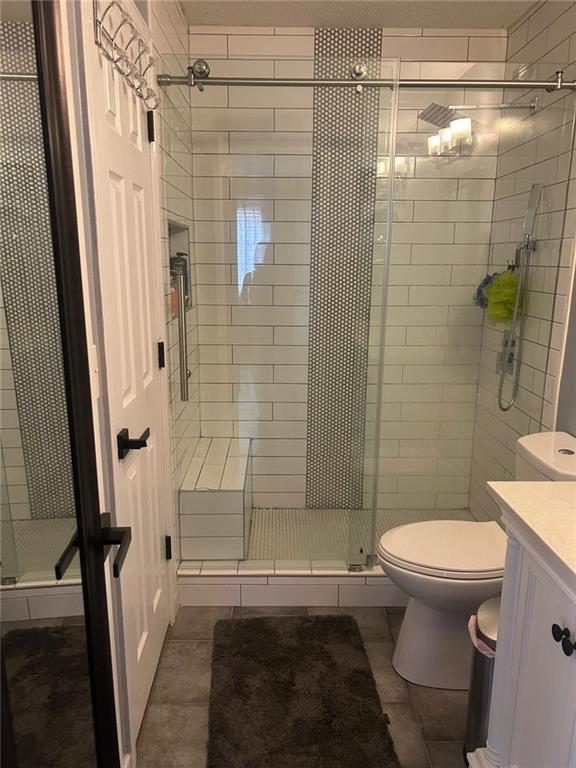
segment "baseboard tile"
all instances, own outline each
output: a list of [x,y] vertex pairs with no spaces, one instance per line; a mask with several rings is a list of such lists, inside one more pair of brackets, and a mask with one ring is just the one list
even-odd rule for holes
[[19,588],[9,587],[0,589],[0,610],[2,621],[18,621],[35,619],[58,618],[83,615],[84,610],[82,590],[81,586],[59,585],[48,586],[44,584],[37,587],[27,585]]

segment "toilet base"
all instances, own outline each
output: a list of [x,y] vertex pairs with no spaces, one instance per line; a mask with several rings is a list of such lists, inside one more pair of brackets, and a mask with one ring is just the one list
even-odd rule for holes
[[429,687],[459,690],[469,689],[470,682],[473,647],[467,628],[469,613],[452,613],[436,610],[424,605],[410,597],[393,656],[393,667],[405,679],[418,685]]

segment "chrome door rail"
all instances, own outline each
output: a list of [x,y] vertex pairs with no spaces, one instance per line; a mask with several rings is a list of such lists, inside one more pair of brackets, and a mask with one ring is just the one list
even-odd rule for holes
[[0,75],[0,81],[37,81],[37,75],[34,73],[23,73],[1,72]]
[[276,78],[249,78],[210,77],[208,64],[200,59],[188,68],[188,75],[159,74],[157,78],[158,85],[164,87],[173,85],[197,87],[201,90],[206,86],[319,87],[340,87],[347,86],[360,87],[394,88],[396,85],[401,88],[417,88],[428,89],[432,88],[455,89],[520,89],[524,90],[541,89],[549,91],[562,90],[576,90],[576,82],[564,80],[563,71],[558,70],[552,80],[482,80],[450,79],[401,79],[397,81],[390,79],[360,79],[355,73],[354,67],[350,79]]

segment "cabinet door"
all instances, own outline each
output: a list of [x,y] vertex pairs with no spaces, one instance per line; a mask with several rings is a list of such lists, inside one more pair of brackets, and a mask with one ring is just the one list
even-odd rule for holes
[[516,636],[516,652],[519,656],[519,672],[516,693],[509,765],[519,768],[572,768],[574,757],[570,758],[573,743],[576,713],[576,653],[569,657],[565,655],[560,644],[554,641],[551,631],[553,623],[570,629],[574,641],[576,630],[576,611],[573,599],[534,561],[527,555],[524,560],[523,579],[525,602],[522,629]]

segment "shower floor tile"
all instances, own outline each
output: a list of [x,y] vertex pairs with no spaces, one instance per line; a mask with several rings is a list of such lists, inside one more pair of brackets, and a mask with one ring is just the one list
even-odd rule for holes
[[[15,551],[18,573],[16,574],[18,583],[26,582],[51,581],[55,580],[54,566],[76,530],[76,518],[67,517],[63,518],[4,521],[0,524],[0,539],[2,543],[2,560],[9,560],[6,556],[8,549],[13,547]],[[66,572],[65,580],[80,579],[80,566],[77,554]],[[2,576],[10,577],[15,574],[3,571]]]
[[[178,572],[179,576],[233,577],[234,582],[241,582],[241,577],[255,576],[366,577],[382,577],[384,573],[379,565],[371,566],[359,572],[349,571],[349,563],[363,562],[364,556],[359,550],[369,554],[371,535],[370,515],[368,511],[284,509],[254,509],[253,514],[248,559],[239,561],[219,560],[205,561],[181,561]],[[383,510],[378,513],[376,532],[378,539],[387,530],[402,524],[435,519],[475,520],[467,509],[444,510],[419,510]]]
[[[276,570],[279,570],[279,561],[312,561],[312,570],[323,570],[332,568],[336,571],[347,570],[348,561],[362,560],[362,555],[371,551],[372,526],[371,522],[372,514],[370,510],[266,509],[253,510],[248,552],[248,560],[276,560]],[[437,519],[452,520],[475,520],[468,509],[405,509],[401,510],[381,510],[377,513],[376,526],[376,538],[381,537],[385,531],[403,524]]]

